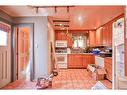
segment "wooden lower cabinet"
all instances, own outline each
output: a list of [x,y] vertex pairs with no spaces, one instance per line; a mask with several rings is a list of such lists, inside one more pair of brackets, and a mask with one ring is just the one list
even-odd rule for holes
[[87,68],[87,65],[90,64],[94,64],[95,63],[94,59],[95,61],[94,55],[90,54],[68,54],[68,68]]
[[107,72],[106,77],[108,80],[112,81],[112,59],[110,58],[105,58],[104,60],[105,64],[105,68],[106,72]]
[[75,54],[69,54],[68,57],[68,68],[82,68],[82,55],[77,54],[79,55]]

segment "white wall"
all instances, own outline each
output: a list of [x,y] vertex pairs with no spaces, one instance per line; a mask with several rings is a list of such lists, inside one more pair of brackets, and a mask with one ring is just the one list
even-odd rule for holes
[[[39,16],[37,17],[26,17],[14,18],[13,21],[15,23],[34,23],[34,55],[35,63],[34,61],[35,67],[34,65],[35,69],[35,79],[41,76],[49,74],[48,73],[48,25],[47,27],[48,23],[46,15],[45,17],[43,16],[44,17],[40,16]],[[35,46],[39,45],[38,46],[38,47]]]

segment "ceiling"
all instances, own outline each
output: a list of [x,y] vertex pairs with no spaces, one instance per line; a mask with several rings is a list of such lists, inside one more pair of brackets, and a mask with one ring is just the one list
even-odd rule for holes
[[[36,6],[0,6],[0,9],[7,13],[9,15],[13,17],[18,17],[41,16],[49,16],[49,19],[52,23],[53,25],[53,20],[68,20],[69,22],[65,24],[67,24],[69,25],[69,29],[72,30],[84,30],[95,29],[100,26],[106,23],[116,17],[123,13],[124,13],[124,6],[70,6],[68,9],[66,6],[62,7],[56,6],[58,7],[46,7],[40,6],[40,8],[38,8],[38,12],[37,13],[37,8],[33,8]],[[62,29],[59,27],[53,26],[55,27],[53,28],[57,30]],[[59,22],[56,24],[60,24],[64,22]]]

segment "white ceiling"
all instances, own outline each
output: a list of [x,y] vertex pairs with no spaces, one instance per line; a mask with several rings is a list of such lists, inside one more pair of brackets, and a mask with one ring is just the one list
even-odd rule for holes
[[0,9],[7,13],[9,15],[13,17],[18,17],[35,16],[50,16],[50,20],[52,21],[54,19],[60,19],[65,20],[63,19],[68,19],[70,20],[69,25],[69,29],[73,30],[77,30],[94,29],[96,27],[98,27],[104,24],[121,14],[124,13],[124,6],[80,6],[70,7],[69,9],[69,13],[67,12],[67,8],[65,7],[58,7],[56,8],[57,12],[55,14],[55,9],[54,7],[44,8],[39,8],[38,13],[36,13],[36,9],[31,7],[32,6],[0,6]]

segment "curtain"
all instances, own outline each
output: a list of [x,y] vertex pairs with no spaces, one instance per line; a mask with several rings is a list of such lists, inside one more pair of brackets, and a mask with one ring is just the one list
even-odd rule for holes
[[10,32],[11,28],[10,26],[0,21],[0,30],[6,32]]

